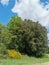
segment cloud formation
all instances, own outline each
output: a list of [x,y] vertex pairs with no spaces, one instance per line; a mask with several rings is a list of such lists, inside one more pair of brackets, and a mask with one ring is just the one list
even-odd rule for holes
[[39,21],[39,23],[40,23],[44,26],[49,27],[49,3],[47,3],[47,4],[44,8],[43,4],[41,4],[40,0],[18,0],[21,2],[17,2],[17,0],[16,1],[14,7],[12,9],[13,14],[14,13],[18,13],[18,16],[22,17],[22,19],[30,19],[34,21]]
[[49,39],[49,33],[47,33],[48,41]]
[[0,2],[4,7],[4,5],[8,5],[9,4],[9,0],[0,0]]

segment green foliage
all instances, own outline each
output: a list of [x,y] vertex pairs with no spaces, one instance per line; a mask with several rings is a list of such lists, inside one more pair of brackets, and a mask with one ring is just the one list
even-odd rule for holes
[[1,24],[0,25],[0,43],[9,44],[11,40],[11,34],[8,29],[8,28]]
[[3,56],[3,54],[0,54],[0,58],[4,57]]
[[43,56],[46,51],[47,43],[47,35],[45,27],[41,26],[37,21],[36,23],[31,21],[32,20],[24,20],[24,22],[22,22],[21,27],[22,33],[21,31],[21,36],[19,37],[20,41],[20,43],[18,43],[19,48],[18,48],[20,52],[27,54],[31,56],[32,55],[38,57],[39,57]]
[[13,16],[8,24],[8,27],[14,35],[15,31],[15,30],[19,29],[19,26],[22,21],[21,17],[17,17]]
[[10,43],[11,39],[11,34],[8,29],[8,28],[1,24],[0,25],[0,53],[5,54],[7,49],[7,45]]
[[17,45],[19,33],[20,27],[20,25],[22,21],[21,17],[17,17],[13,16],[8,24],[8,28],[11,34],[12,34],[11,38],[11,42],[8,46],[8,49],[16,49],[17,50],[18,45]]
[[49,54],[46,54],[42,57],[45,58],[49,58]]
[[0,43],[0,54],[5,54],[6,50],[6,48],[4,44],[2,43]]
[[[1,24],[0,25],[0,45],[2,43],[3,46],[0,46],[1,49],[4,49],[5,48],[11,50],[12,49],[13,50],[14,49],[24,54],[26,54],[30,56],[42,57],[44,54],[45,52],[46,54],[47,49],[46,51],[47,47],[47,33],[46,28],[41,25],[37,22],[33,22],[32,20],[26,20],[25,18],[24,22],[21,18],[22,17],[17,17],[13,16],[9,22],[7,27]],[[0,52],[1,51],[3,50],[0,50]],[[4,46],[6,47],[3,47]],[[12,54],[13,54],[13,53],[12,52]]]

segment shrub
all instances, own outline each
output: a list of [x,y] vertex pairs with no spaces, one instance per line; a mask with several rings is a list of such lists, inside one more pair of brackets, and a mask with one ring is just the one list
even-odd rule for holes
[[0,58],[3,57],[3,54],[0,54]]
[[21,53],[18,52],[14,50],[8,50],[8,55],[10,58],[14,58],[19,59],[22,57]]
[[49,54],[46,54],[42,57],[46,58],[49,58]]
[[0,58],[2,58],[6,59],[7,57],[6,53],[4,56],[4,54],[0,54]]
[[0,54],[5,54],[6,52],[6,45],[5,47],[4,43],[0,43]]

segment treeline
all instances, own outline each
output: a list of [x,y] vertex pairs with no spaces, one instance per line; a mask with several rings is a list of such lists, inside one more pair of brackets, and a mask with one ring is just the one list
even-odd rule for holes
[[7,25],[8,26],[6,26],[2,24],[0,24],[0,53],[1,53],[5,54],[6,52],[6,50],[10,49],[8,50],[15,49],[17,51],[18,51],[23,54],[28,54],[26,55],[33,56],[40,57],[44,55],[45,52],[46,54],[47,50],[47,33],[46,28],[42,26],[42,25],[37,22],[33,22],[32,20],[26,20],[28,19],[22,20],[21,17],[19,17],[13,16]]

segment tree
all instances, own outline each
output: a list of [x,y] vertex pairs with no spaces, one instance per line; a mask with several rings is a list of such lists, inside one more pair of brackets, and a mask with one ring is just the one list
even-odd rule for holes
[[8,29],[8,28],[1,24],[0,25],[0,52],[5,51],[5,49],[8,47],[6,47],[11,41],[11,34]]
[[10,48],[8,49],[15,49],[21,52],[22,53],[27,54],[31,56],[35,56],[38,57],[43,56],[46,50],[47,46],[47,33],[46,28],[41,25],[37,22],[33,22],[32,20],[27,20],[21,21],[23,20],[19,17],[12,17],[12,18],[8,24],[8,28],[10,32],[12,35],[11,42],[8,47]]
[[17,49],[18,46],[17,45],[18,41],[19,43],[18,37],[19,37],[20,25],[22,21],[21,17],[17,17],[13,16],[8,24],[8,28],[10,32],[12,35],[11,42],[8,47],[10,48],[8,49]]
[[33,22],[30,20],[24,20],[21,25],[21,31],[22,29],[21,36],[22,37],[19,37],[21,41],[20,40],[19,47],[19,51],[26,54],[36,56],[38,57],[43,56],[46,50],[47,46],[47,35],[46,28],[41,25],[37,22]]

